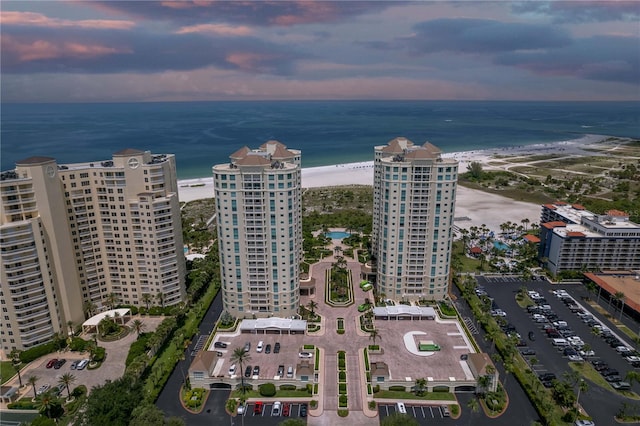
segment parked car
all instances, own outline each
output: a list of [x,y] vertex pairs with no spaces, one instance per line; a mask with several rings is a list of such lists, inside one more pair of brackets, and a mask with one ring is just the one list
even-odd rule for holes
[[59,359],[54,365],[54,369],[59,369],[66,363],[66,359]]
[[89,364],[90,360],[88,359],[84,359],[78,363],[76,367],[77,370],[82,370]]
[[36,395],[40,395],[45,393],[46,392],[50,389],[50,385],[48,384],[43,384],[37,389],[36,394]]
[[274,346],[274,351],[273,349],[274,354],[276,354],[280,352],[280,343],[278,342],[276,342]]
[[246,352],[249,352],[251,347],[251,343],[250,342],[246,342],[243,349],[245,353]]
[[281,415],[281,411],[282,403],[279,401],[277,401],[273,403],[273,405],[271,415],[274,416],[279,416]]
[[522,355],[535,355],[536,353],[536,351],[530,348],[524,348],[520,350],[520,351]]
[[265,347],[265,351],[264,349],[265,354],[270,354],[271,352],[272,347],[271,344],[267,344]]
[[576,420],[574,424],[576,426],[595,426],[595,424],[593,421],[587,420]]
[[51,359],[47,362],[46,367],[48,369],[53,368],[56,363],[59,360],[56,358],[52,359]]
[[62,383],[59,384],[53,388],[51,392],[55,395],[53,396],[59,396],[65,388],[66,386]]
[[611,383],[615,382],[619,382],[623,380],[623,379],[621,376],[617,375],[612,375],[610,376],[606,376],[605,379],[606,381]]
[[450,413],[449,409],[447,405],[443,405],[441,406],[442,410],[442,413],[443,417],[450,417]]
[[247,404],[246,402],[240,404],[237,409],[237,414],[239,415],[243,415],[246,413],[247,409]]
[[615,382],[611,384],[614,389],[619,390],[630,390],[631,388],[631,384],[627,382]]
[[306,352],[306,351],[304,352],[300,352],[299,355],[300,358],[312,358],[313,356],[314,355],[310,352]]
[[284,403],[283,405],[282,414],[283,416],[288,417],[290,414],[290,404],[288,403]]
[[257,401],[256,403],[255,401],[254,411],[254,415],[261,415],[262,413],[263,408],[263,404],[261,401]]
[[228,346],[228,344],[227,343],[218,341],[219,342],[215,342],[214,345],[215,348],[227,348]]
[[251,365],[248,365],[245,369],[244,377],[246,378],[251,377],[252,367]]
[[301,404],[299,412],[300,417],[306,417],[307,415],[307,405],[308,404],[305,403]]
[[232,364],[229,368],[229,370],[228,374],[231,376],[235,375],[236,373],[236,364]]
[[260,366],[257,365],[253,367],[253,374],[254,376],[258,376],[260,372]]
[[285,368],[284,365],[279,365],[278,367],[277,374],[278,376],[283,377],[284,375]]
[[81,361],[82,360],[76,360],[72,362],[70,366],[70,369],[75,370],[77,366]]

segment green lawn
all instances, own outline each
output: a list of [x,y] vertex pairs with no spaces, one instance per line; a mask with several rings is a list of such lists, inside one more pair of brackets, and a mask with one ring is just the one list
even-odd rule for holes
[[418,396],[411,392],[391,391],[385,390],[381,390],[374,394],[374,398],[397,399],[420,400],[440,400],[455,401],[456,399],[454,394],[445,392],[428,392],[423,396]]
[[17,374],[17,371],[13,365],[11,361],[3,361],[1,362],[0,363],[0,376],[1,380],[0,384],[4,384],[16,374]]

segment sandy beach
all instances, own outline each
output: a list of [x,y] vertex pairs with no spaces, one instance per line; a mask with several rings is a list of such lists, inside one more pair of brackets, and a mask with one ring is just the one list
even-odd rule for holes
[[[532,203],[520,202],[498,195],[458,186],[456,202],[456,225],[465,228],[484,224],[493,230],[499,230],[499,225],[507,221],[519,223],[526,218],[532,223],[539,222],[540,206]],[[488,169],[492,168],[486,165],[496,156],[512,156],[538,154],[579,155],[594,155],[583,148],[607,138],[600,135],[588,135],[580,139],[570,141],[484,150],[478,150],[443,154],[443,157],[454,158],[459,161],[459,173],[465,172],[468,164],[475,161],[483,164]],[[308,188],[353,185],[373,185],[373,161],[368,161],[308,168],[302,168],[302,188]],[[213,177],[208,177],[178,181],[180,201],[184,202],[213,197]]]

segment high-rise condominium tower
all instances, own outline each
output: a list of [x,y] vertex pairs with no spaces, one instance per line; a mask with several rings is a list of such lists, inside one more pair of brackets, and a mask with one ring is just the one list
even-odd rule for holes
[[440,149],[427,142],[423,146],[415,145],[408,139],[399,137],[390,141],[387,145],[375,147],[374,182],[373,250],[377,259],[377,286],[379,292],[395,300],[442,299],[447,293],[448,287],[458,167],[457,160],[442,158]]
[[301,151],[288,149],[279,141],[268,141],[255,151],[244,147],[230,156],[230,163],[214,165],[213,170],[217,215],[219,249],[224,307],[233,315],[243,317],[290,316],[297,313],[299,302],[299,267],[301,259]]
[[95,306],[95,311],[106,310],[110,303],[144,306],[143,294],[147,293],[159,303],[173,305],[183,301],[185,265],[174,156],[127,149],[114,154],[112,160],[92,163],[58,165],[55,159],[47,157],[31,157],[16,163],[16,168],[0,174],[0,301],[3,309],[0,333],[3,350],[24,349],[46,342],[57,332],[68,332],[68,321],[78,326],[85,318],[87,308]]

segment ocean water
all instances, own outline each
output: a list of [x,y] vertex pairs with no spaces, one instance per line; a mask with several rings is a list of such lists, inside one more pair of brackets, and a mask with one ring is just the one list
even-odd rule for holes
[[1,134],[1,170],[13,169],[16,161],[35,155],[54,157],[59,163],[86,162],[110,159],[113,152],[126,148],[176,154],[179,179],[211,176],[211,165],[227,162],[229,154],[246,145],[253,149],[269,139],[276,139],[289,147],[302,150],[303,167],[308,167],[373,160],[373,146],[384,144],[399,135],[421,144],[428,140],[446,152],[517,146],[579,139],[586,134],[640,138],[640,102],[510,102],[454,101],[263,101],[253,102],[116,103],[94,104],[3,104],[0,112]]

